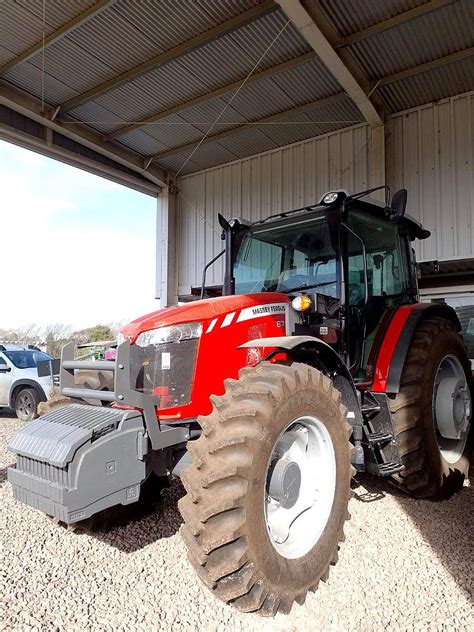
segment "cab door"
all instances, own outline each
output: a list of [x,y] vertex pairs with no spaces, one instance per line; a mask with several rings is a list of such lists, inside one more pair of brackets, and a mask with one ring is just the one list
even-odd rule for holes
[[0,406],[9,406],[9,397],[10,389],[12,382],[12,369],[11,365],[2,353],[0,353]]
[[350,210],[348,220],[348,227],[353,231],[348,238],[348,299],[350,314],[353,322],[349,324],[349,348],[353,375],[356,381],[365,381],[369,357],[380,326],[399,305],[413,302],[413,290],[410,268],[409,245],[403,227],[397,224],[361,211]]

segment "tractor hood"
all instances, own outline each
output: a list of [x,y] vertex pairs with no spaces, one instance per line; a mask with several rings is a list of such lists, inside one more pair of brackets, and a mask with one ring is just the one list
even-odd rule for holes
[[133,343],[139,334],[145,331],[162,327],[189,322],[202,322],[211,320],[221,315],[252,307],[257,307],[274,303],[288,303],[289,299],[286,294],[274,292],[226,296],[195,301],[179,306],[165,308],[138,318],[122,328],[121,332]]

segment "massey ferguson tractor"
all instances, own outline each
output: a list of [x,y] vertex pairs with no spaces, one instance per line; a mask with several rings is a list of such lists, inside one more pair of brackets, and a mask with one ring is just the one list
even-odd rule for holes
[[[400,191],[384,204],[368,197],[375,189],[355,194],[337,190],[324,195],[317,204],[278,214],[252,224],[219,217],[225,243],[223,296],[163,309],[135,320],[122,330],[115,361],[82,361],[74,359],[73,345],[65,345],[61,365],[61,392],[75,402],[51,411],[17,431],[9,444],[18,461],[7,473],[16,498],[67,525],[78,525],[116,506],[136,504],[153,477],[180,477],[187,493],[178,503],[184,522],[181,531],[191,563],[202,580],[214,594],[242,611],[269,615],[290,610],[294,601],[302,603],[335,562],[351,495],[351,477],[358,471],[389,478],[400,490],[419,498],[443,498],[459,488],[468,470],[468,438],[471,414],[471,374],[456,314],[448,305],[419,303],[412,240],[427,238],[430,233],[405,214],[406,190]],[[75,371],[113,371],[114,391],[92,390],[76,384]],[[98,400],[104,405],[94,406],[76,401]]]

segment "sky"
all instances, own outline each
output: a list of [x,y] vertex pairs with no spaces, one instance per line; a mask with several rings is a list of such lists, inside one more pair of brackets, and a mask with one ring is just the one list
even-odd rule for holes
[[124,322],[158,309],[155,293],[155,246],[156,198],[142,194],[91,174],[0,140],[0,328],[18,328],[33,324],[42,327],[55,323],[62,323],[78,329],[101,323]]

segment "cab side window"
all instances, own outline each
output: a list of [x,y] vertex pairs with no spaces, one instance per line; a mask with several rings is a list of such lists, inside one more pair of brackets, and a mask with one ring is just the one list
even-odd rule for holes
[[[365,241],[367,260],[368,292],[369,296],[385,296],[388,305],[397,304],[404,296],[410,284],[409,271],[405,263],[407,256],[406,250],[407,246],[406,241],[400,234],[398,224],[390,224],[385,221],[353,210],[349,216],[349,225]],[[359,256],[349,258],[349,272],[363,271],[363,262],[359,251]]]

